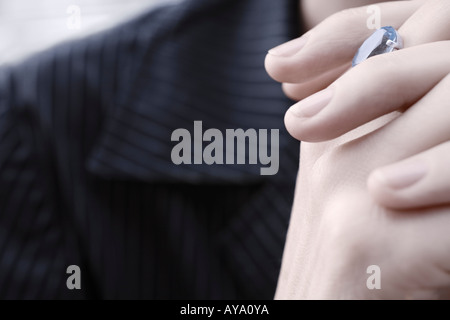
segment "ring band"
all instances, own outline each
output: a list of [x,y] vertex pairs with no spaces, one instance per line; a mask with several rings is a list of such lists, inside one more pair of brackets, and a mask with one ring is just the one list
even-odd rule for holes
[[364,61],[373,56],[393,52],[394,50],[403,49],[403,42],[401,37],[397,31],[393,27],[389,26],[385,26],[377,30],[367,39],[365,41],[359,49],[354,57],[352,62],[352,66],[354,67]]

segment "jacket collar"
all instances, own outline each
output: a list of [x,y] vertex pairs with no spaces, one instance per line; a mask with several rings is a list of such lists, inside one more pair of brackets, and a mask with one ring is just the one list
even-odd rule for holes
[[[293,28],[291,8],[278,2],[265,1],[263,6],[268,10],[242,10],[241,1],[200,1],[202,5],[195,5],[196,1],[189,1],[144,15],[128,26],[129,30],[121,33],[136,38],[120,57],[117,77],[126,79],[118,99],[108,110],[99,140],[88,160],[88,169],[96,175],[108,178],[133,179],[155,182],[219,183],[256,183],[269,178],[260,175],[261,164],[229,165],[184,164],[176,166],[171,157],[172,151],[177,142],[171,141],[172,133],[178,129],[188,130],[193,135],[194,121],[202,121],[203,131],[213,127],[225,135],[227,129],[271,129],[280,131],[279,144],[280,170],[286,153],[297,152],[296,143],[288,137],[283,125],[283,117],[289,102],[284,96],[279,85],[269,78],[265,72],[263,62],[268,49],[289,39],[297,31]],[[279,174],[270,178],[283,179],[283,169]],[[267,24],[268,11],[271,18],[271,24]],[[254,0],[255,6],[263,3]]]

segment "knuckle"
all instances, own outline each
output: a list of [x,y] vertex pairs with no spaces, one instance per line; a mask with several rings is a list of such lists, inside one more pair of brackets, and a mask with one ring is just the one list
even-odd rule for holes
[[355,19],[359,19],[365,12],[366,11],[363,12],[361,8],[349,8],[342,10],[332,15],[331,18],[340,21],[352,21]]
[[[356,25],[366,24],[366,12],[365,8],[362,7],[350,8],[345,9],[333,14],[326,19],[325,20],[323,25],[327,27],[328,29],[333,30],[345,30],[348,32],[360,32],[359,28],[354,28],[355,24]],[[366,32],[366,28],[362,28],[363,31]]]
[[348,261],[363,260],[371,250],[374,245],[373,239],[376,238],[370,236],[371,231],[367,226],[367,204],[355,199],[353,194],[350,198],[349,194],[341,193],[328,203],[324,210],[321,233],[326,234],[327,241],[340,256]]

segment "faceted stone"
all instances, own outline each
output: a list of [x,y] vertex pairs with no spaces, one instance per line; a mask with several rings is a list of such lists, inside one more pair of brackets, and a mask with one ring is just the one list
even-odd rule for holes
[[389,53],[393,51],[397,48],[402,48],[402,42],[401,38],[397,32],[393,27],[388,26],[379,29],[374,32],[362,45],[359,49],[354,58],[352,63],[353,67],[364,61],[369,58],[380,54]]

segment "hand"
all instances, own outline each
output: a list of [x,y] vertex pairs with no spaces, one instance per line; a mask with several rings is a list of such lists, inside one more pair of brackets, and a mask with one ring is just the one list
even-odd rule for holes
[[[266,68],[269,74],[276,80],[282,83],[286,94],[294,100],[300,100],[328,86],[350,68],[352,58],[363,41],[374,31],[367,28],[367,22],[369,18],[366,7],[348,9],[331,16],[301,37],[293,40],[269,51],[266,60]],[[380,3],[376,5],[380,8],[382,26],[391,25],[399,30],[403,37],[406,47],[448,39],[450,27],[450,23],[447,16],[449,3],[444,0],[415,0]],[[426,32],[423,26],[427,26]]]
[[394,1],[392,0],[348,0],[335,0],[331,1],[327,0],[300,0],[301,17],[302,25],[308,29],[311,29],[318,24],[328,17],[335,13],[348,8],[353,8],[358,6],[369,5],[374,3],[381,2]]
[[[284,89],[290,95],[300,98],[307,92],[313,92],[322,86],[329,89],[292,107],[286,116],[286,126],[293,136],[300,140],[319,142],[302,144],[301,165],[294,206],[276,298],[426,298],[445,297],[450,286],[450,254],[450,239],[447,235],[450,224],[450,142],[450,59],[449,24],[450,2],[437,0],[379,4],[385,16],[391,19],[388,24],[401,27],[400,32],[405,41],[406,48],[397,52],[372,58],[352,69],[335,81],[347,68],[357,48],[349,49],[353,42],[361,44],[365,37],[364,30],[357,30],[343,37],[343,26],[350,21],[361,21],[367,16],[364,9],[347,10],[329,19],[311,31],[305,47],[293,56],[268,56],[266,65],[272,76],[285,83],[298,81],[294,84],[285,84]],[[366,267],[374,264],[380,266],[382,273],[382,290],[369,291],[366,286]],[[336,34],[343,38],[339,47]]]

